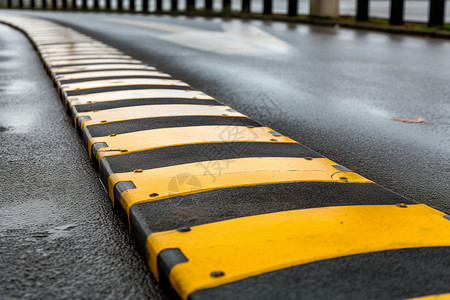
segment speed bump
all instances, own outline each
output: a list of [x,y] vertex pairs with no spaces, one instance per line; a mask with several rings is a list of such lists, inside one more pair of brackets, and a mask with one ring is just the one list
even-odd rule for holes
[[52,67],[71,66],[75,65],[94,64],[109,63],[107,64],[120,63],[140,63],[140,61],[138,60],[132,59],[125,57],[113,57],[111,58],[103,58],[75,59],[67,60],[69,59],[48,61],[48,67]]
[[136,87],[144,88],[161,87],[167,86],[172,87],[179,87],[183,89],[188,89],[189,85],[181,81],[177,80],[170,79],[148,78],[126,78],[124,79],[113,79],[99,80],[84,82],[67,84],[60,87],[60,91],[63,98],[70,96],[79,95],[83,95],[95,92],[102,92],[111,90],[119,88],[118,90],[130,89],[137,89]]
[[425,205],[416,203],[386,189],[266,126],[257,122],[184,83],[109,46],[69,28],[42,19],[7,15],[0,19],[23,31],[34,45],[61,94],[63,102],[84,139],[89,154],[115,208],[124,210],[139,251],[144,254],[152,272],[163,288],[173,288],[182,299],[328,299],[333,298],[366,299],[446,299],[450,293],[450,216]]
[[175,104],[169,105],[152,105],[127,107],[105,110],[94,112],[79,113],[77,116],[77,120],[84,119],[80,122],[77,122],[82,131],[85,126],[98,125],[98,124],[122,121],[127,120],[147,118],[154,118],[172,116],[214,116],[228,116],[233,117],[235,116],[244,117],[244,115],[235,111],[230,111],[232,108],[221,105],[217,106],[211,105],[203,105],[199,106],[190,104],[189,105]]
[[[219,126],[212,125],[208,126],[181,127],[154,129],[123,134],[111,134],[108,136],[89,139],[88,148],[91,157],[95,157],[98,160],[105,156],[115,155],[121,153],[138,151],[172,145],[188,144],[193,143],[211,143],[228,141],[233,142],[241,141],[282,142],[295,142],[289,138],[283,137],[276,139],[270,134],[270,129],[263,127],[259,127],[249,128],[245,126]],[[231,130],[232,134],[227,133]],[[97,146],[96,144],[103,146],[104,147]]]
[[[187,299],[193,292],[211,288],[244,279],[249,277],[316,261],[357,254],[398,249],[425,247],[450,246],[450,223],[445,220],[442,213],[423,205],[414,204],[404,208],[394,205],[349,206],[318,208],[280,212],[270,214],[246,217],[191,227],[185,230],[172,230],[150,234],[147,240],[147,247],[149,251],[149,265],[154,275],[158,277],[158,256],[164,249],[178,249],[185,259],[180,261],[172,260],[171,269],[167,274],[174,287],[182,299]],[[370,222],[365,221],[370,216]]]
[[130,63],[113,63],[111,64],[91,64],[71,66],[61,67],[56,67],[48,70],[52,76],[52,77],[58,75],[67,73],[80,72],[91,70],[99,71],[106,70],[153,70],[155,68],[144,65],[138,63],[134,64]]
[[207,95],[200,91],[190,90],[185,89],[183,90],[166,89],[156,89],[148,90],[144,89],[138,90],[113,91],[109,92],[103,92],[92,94],[85,94],[77,96],[69,96],[65,98],[65,102],[71,109],[73,106],[93,103],[117,101],[123,101],[137,99],[156,99],[160,98],[175,99],[190,99],[209,100],[213,100],[212,96]]
[[134,78],[142,76],[151,77],[169,77],[171,76],[163,72],[151,71],[138,71],[111,71],[89,72],[79,73],[60,75],[55,78],[55,80],[59,85],[67,83],[76,82],[95,80],[99,78],[109,78],[113,77],[117,78],[122,77],[120,78],[125,78],[129,76],[133,76]]
[[[334,167],[335,163],[325,158],[306,159],[302,158],[274,157],[252,157],[218,161],[204,161],[200,164],[196,163],[187,164],[149,170],[135,171],[127,173],[114,174],[109,177],[108,186],[110,197],[114,201],[114,186],[120,181],[132,182],[136,188],[124,191],[120,196],[120,202],[127,213],[132,205],[144,202],[161,200],[165,198],[207,191],[222,188],[290,182],[327,182],[350,183],[369,183],[372,182],[352,172],[337,172]],[[180,187],[177,192],[166,188],[173,178],[173,174],[184,174],[189,174],[197,179],[199,183],[198,188],[193,188],[192,186]],[[206,173],[202,164],[213,165],[217,164],[227,166],[217,178]],[[245,176],[250,173],[253,176]]]

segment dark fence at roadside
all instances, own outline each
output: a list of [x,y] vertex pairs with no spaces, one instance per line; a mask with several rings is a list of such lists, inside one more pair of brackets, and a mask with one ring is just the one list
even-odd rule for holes
[[[222,15],[239,14],[244,16],[254,14],[252,10],[252,3],[256,0],[204,0],[204,7],[200,9],[196,5],[197,0],[185,0],[185,6],[181,10],[179,0],[71,0],[5,0],[7,8],[57,10],[83,10],[120,11],[144,13],[194,13]],[[445,22],[445,4],[446,0],[428,0],[429,4],[428,19],[428,24],[430,27],[437,26],[443,26]],[[405,0],[390,0],[389,24],[394,25],[400,25],[404,24],[405,7]],[[355,16],[356,21],[363,22],[369,20],[369,14],[370,0],[355,0],[356,7]],[[299,15],[299,5],[310,0],[286,0],[286,14],[283,16],[295,18]],[[270,16],[274,15],[273,7],[276,0],[262,0],[262,14],[266,16]],[[220,11],[212,8],[217,1],[221,1],[222,7]],[[241,8],[238,10],[232,9],[232,4],[239,1]],[[169,7],[163,5],[163,1],[168,3]],[[135,4],[139,1],[139,7]]]

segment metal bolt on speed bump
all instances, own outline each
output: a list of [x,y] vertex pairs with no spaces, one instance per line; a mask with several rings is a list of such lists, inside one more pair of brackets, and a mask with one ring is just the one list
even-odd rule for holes
[[191,230],[191,228],[189,227],[181,227],[176,230],[179,232],[190,232]]
[[340,179],[346,181],[344,182],[348,182],[348,178],[344,177],[340,177]]
[[401,208],[407,208],[407,205],[403,203],[401,203],[399,204],[395,205]]
[[113,137],[117,136],[115,135],[117,134],[111,134],[108,136]]
[[305,160],[314,160],[310,157],[304,157]]
[[222,271],[213,271],[210,273],[211,277],[221,277],[225,275],[226,274]]
[[136,173],[141,173],[144,171],[141,169],[137,169],[132,172]]
[[278,137],[283,135],[275,131],[270,131],[268,132],[274,136],[277,136]]
[[152,197],[156,197],[160,195],[157,193],[153,193],[148,196]]

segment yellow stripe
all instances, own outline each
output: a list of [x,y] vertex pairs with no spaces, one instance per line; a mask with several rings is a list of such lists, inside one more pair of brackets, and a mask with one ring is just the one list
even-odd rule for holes
[[57,82],[64,80],[82,79],[91,78],[95,79],[101,77],[124,76],[151,76],[166,77],[170,77],[170,75],[158,71],[134,70],[125,70],[123,71],[114,70],[110,71],[86,72],[58,75],[56,79]]
[[82,121],[81,128],[83,130],[85,126],[135,119],[164,117],[183,116],[221,116],[244,117],[246,116],[231,109],[229,106],[219,106],[197,105],[189,104],[185,105],[181,104],[170,104],[166,105],[149,105],[125,107],[103,110],[95,112],[86,112],[77,114],[77,118],[84,116],[89,116],[91,120]]
[[68,38],[72,39],[73,38],[82,38],[86,39],[87,37],[90,41],[94,41],[94,40],[86,35],[76,32],[72,31],[72,32],[62,30],[60,31],[53,31],[34,33],[30,33],[29,35],[31,36],[34,41],[41,40],[49,39],[54,40],[61,40],[59,41],[66,40]]
[[97,150],[96,158],[100,161],[102,157],[107,156],[122,154],[121,151],[132,152],[177,145],[201,143],[228,142],[287,142],[296,143],[295,141],[283,136],[275,137],[270,133],[271,129],[266,127],[248,128],[244,126],[197,126],[193,127],[181,127],[154,129],[150,130],[134,132],[112,136],[91,138],[88,142],[88,149],[90,157],[92,144],[97,143],[106,143],[108,147]]
[[64,49],[75,50],[80,48],[101,49],[115,49],[111,47],[106,45],[99,42],[95,42],[80,43],[74,44],[70,43],[54,45],[44,45],[36,47],[39,51],[43,50]]
[[50,37],[33,38],[33,41],[35,45],[41,46],[45,46],[49,45],[50,46],[63,45],[72,44],[89,43],[95,40],[91,39],[93,38],[89,38],[81,36],[74,36],[70,38],[63,38],[55,36],[52,37],[48,36]]
[[47,45],[51,46],[60,45],[74,44],[87,43],[93,41],[92,39],[88,39],[81,37],[74,37],[76,38],[63,40],[56,38],[50,38],[34,39],[33,43],[39,47],[42,46],[47,46]]
[[[450,246],[450,222],[443,218],[444,214],[424,205],[416,204],[403,208],[393,205],[355,206],[317,208],[281,212],[235,219],[192,227],[190,232],[167,231],[151,234],[146,241],[149,254],[149,263],[153,273],[158,278],[157,263],[157,254],[164,249],[179,248],[189,261],[175,266],[170,272],[170,280],[180,296],[185,299],[194,291],[221,285],[264,273],[316,261],[356,254],[396,249],[420,247]],[[226,274],[221,277],[211,277],[210,272],[220,270]]]
[[70,96],[65,99],[66,105],[67,107],[67,101],[72,100],[69,105],[71,109],[75,105],[87,104],[91,103],[113,101],[135,99],[145,99],[168,98],[196,99],[205,100],[213,100],[215,99],[199,91],[189,90],[160,89],[141,89],[139,90],[130,90],[118,91],[104,92],[84,95]]
[[42,55],[75,55],[79,53],[84,53],[86,52],[102,54],[119,54],[123,53],[116,49],[112,49],[107,47],[100,47],[96,48],[88,47],[78,47],[76,48],[64,48],[48,49],[38,50],[38,52]]
[[125,79],[117,79],[97,80],[85,82],[75,83],[68,84],[61,87],[61,93],[69,91],[81,90],[93,88],[112,87],[118,86],[139,85],[159,85],[176,86],[180,86],[189,87],[189,85],[179,80],[167,79],[141,78],[129,78]]
[[[353,172],[341,172],[332,166],[337,164],[325,158],[310,159],[283,157],[258,157],[256,158],[245,158],[211,161],[200,162],[134,172],[114,174],[109,177],[108,181],[109,195],[114,205],[114,195],[113,188],[116,183],[122,181],[132,181],[137,188],[124,191],[121,196],[120,202],[127,213],[132,205],[138,203],[159,200],[171,197],[202,192],[215,189],[244,186],[291,182],[304,182],[308,181],[321,182],[347,182],[370,183],[372,182]],[[185,182],[190,180],[193,184],[178,185],[177,182]]]
[[41,46],[37,47],[38,51],[43,54],[60,53],[75,53],[81,51],[96,51],[103,54],[106,52],[113,51],[117,52],[119,50],[105,46],[100,45],[94,46],[96,45],[77,45],[75,46],[61,46],[57,47],[45,46]]
[[127,58],[96,58],[92,59],[84,59],[64,60],[60,60],[48,61],[47,64],[50,67],[58,65],[72,65],[85,64],[100,63],[126,63],[142,63],[141,61],[133,59]]
[[97,65],[84,65],[65,67],[59,67],[51,69],[51,73],[52,77],[55,73],[72,72],[80,71],[95,70],[118,69],[126,69],[130,68],[133,69],[137,69],[154,70],[154,68],[152,67],[147,66],[138,64],[101,64]]
[[[450,293],[445,293],[447,294],[442,294],[426,296],[422,297],[415,298],[411,298],[408,300],[450,300]],[[450,286],[450,283],[449,284]]]

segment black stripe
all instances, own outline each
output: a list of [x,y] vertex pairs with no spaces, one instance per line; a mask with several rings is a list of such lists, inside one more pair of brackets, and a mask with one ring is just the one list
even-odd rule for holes
[[128,90],[151,89],[166,89],[187,90],[191,90],[193,89],[189,86],[164,85],[126,85],[122,86],[115,86],[95,88],[77,90],[64,92],[64,97],[81,95],[88,94],[105,92],[116,91]]
[[[172,230],[182,227],[189,227],[236,218],[290,210],[334,206],[361,205],[385,205],[402,203],[409,204],[416,203],[400,196],[374,183],[348,183],[326,182],[296,182],[225,188],[180,196],[149,202],[133,204],[129,212],[131,228],[137,242],[139,250],[145,252],[145,240],[153,232]],[[173,186],[161,187],[172,191],[177,188],[174,179]],[[218,171],[214,171],[215,176],[219,175]],[[195,178],[191,181],[195,183]]]
[[190,295],[189,300],[216,299],[344,299],[406,299],[446,293],[450,293],[450,247],[430,247],[393,250],[354,255],[325,260],[292,267],[267,273],[208,289],[196,291]]
[[169,275],[171,269],[177,264],[187,262],[188,260],[181,251],[177,247],[172,249],[166,249],[160,252],[157,258],[157,266],[159,271],[159,286],[162,290],[166,292],[168,299],[180,299],[174,290],[170,288],[170,284]]
[[[232,159],[250,157],[310,157],[315,158],[322,157],[317,153],[297,143],[275,143],[253,142],[225,142],[221,143],[205,143],[173,146],[142,151],[119,155],[115,156],[105,157],[101,160],[101,178],[106,187],[108,177],[114,173],[121,173],[130,172],[136,169],[150,169],[206,161]],[[210,167],[212,171],[221,166],[211,165]],[[205,163],[205,167],[209,164]]]
[[166,249],[160,252],[157,259],[158,268],[161,269],[168,279],[169,271],[176,265],[181,263],[188,262],[188,260],[180,250],[181,249],[175,248],[171,248],[173,249]]
[[61,86],[68,84],[75,83],[87,82],[92,81],[102,80],[123,79],[139,79],[143,78],[148,79],[172,79],[169,77],[152,75],[129,75],[125,76],[123,75],[119,76],[115,75],[117,76],[108,76],[96,77],[86,78],[76,79],[66,80],[62,80],[59,82]]
[[245,117],[232,117],[210,116],[177,116],[175,117],[165,117],[151,118],[127,120],[125,121],[86,126],[84,130],[85,132],[85,137],[86,141],[93,137],[100,137],[107,136],[113,133],[116,134],[121,134],[139,131],[166,128],[180,127],[201,126],[213,125],[230,126],[262,126],[257,122]]
[[214,100],[201,100],[197,99],[175,98],[143,98],[139,99],[129,99],[123,100],[105,101],[94,103],[88,104],[74,105],[72,108],[72,117],[76,116],[77,113],[93,111],[94,110],[103,110],[124,107],[128,107],[146,105],[153,105],[176,104],[184,104],[207,105],[212,105],[221,106],[224,105]]

